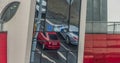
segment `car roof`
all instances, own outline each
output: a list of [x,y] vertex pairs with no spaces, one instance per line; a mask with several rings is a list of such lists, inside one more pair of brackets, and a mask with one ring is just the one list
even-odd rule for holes
[[[78,27],[74,26],[75,25],[70,25],[69,30],[70,31],[78,31]],[[68,28],[68,26],[66,24],[65,26],[60,29]]]
[[45,33],[52,34],[56,34],[56,32],[47,32]]
[[[45,0],[42,1],[42,6],[46,6],[46,4],[47,4]],[[37,0],[37,2],[40,2],[40,0]]]

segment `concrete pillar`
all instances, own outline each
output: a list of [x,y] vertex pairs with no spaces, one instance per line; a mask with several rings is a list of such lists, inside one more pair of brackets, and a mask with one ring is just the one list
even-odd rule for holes
[[15,1],[19,1],[20,3],[20,5],[16,13],[10,21],[4,24],[3,30],[8,32],[7,38],[8,36],[7,43],[7,51],[8,51],[7,53],[8,63],[29,63],[31,49],[32,39],[33,27],[35,8],[35,0],[0,0],[0,13],[2,9],[9,3]]
[[84,41],[85,34],[85,30],[86,22],[86,14],[87,10],[86,12],[87,6],[87,0],[81,0],[81,10],[80,14],[81,12],[80,17],[80,21],[79,25],[80,23],[80,28],[79,32],[80,36],[79,35],[79,40],[78,53],[78,63],[83,63],[84,51],[84,43],[85,39]]

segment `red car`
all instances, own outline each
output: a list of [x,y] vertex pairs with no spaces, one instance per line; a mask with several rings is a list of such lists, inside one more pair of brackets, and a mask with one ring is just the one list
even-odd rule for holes
[[42,49],[59,49],[60,47],[60,41],[58,37],[56,32],[39,32],[38,35],[37,39],[40,44],[42,45]]

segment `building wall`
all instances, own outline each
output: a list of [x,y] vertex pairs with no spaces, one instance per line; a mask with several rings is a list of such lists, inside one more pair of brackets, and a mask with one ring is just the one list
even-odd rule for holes
[[110,22],[114,22],[112,21],[116,22],[120,22],[120,6],[119,8],[120,2],[119,4],[120,0],[108,0],[107,4],[108,2],[108,21]]
[[0,0],[0,13],[4,7],[9,3],[13,1],[20,1],[20,5],[17,12],[13,18],[8,22],[4,24],[4,31],[7,31],[8,33],[7,38],[8,36],[7,45],[8,50],[7,48],[8,59],[8,63],[29,63],[30,52],[31,48],[32,36],[33,24],[34,16],[35,0]]

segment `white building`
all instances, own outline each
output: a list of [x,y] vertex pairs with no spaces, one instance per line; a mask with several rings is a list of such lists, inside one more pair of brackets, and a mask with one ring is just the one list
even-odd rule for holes
[[35,6],[35,0],[0,0],[0,14],[4,8],[10,3],[15,1],[20,2],[20,4],[16,13],[13,18],[8,21],[8,22],[4,24],[3,31],[7,31],[8,35],[7,46],[7,59],[8,61],[6,62],[11,63],[29,63],[29,61],[31,46],[32,34],[34,18]]

